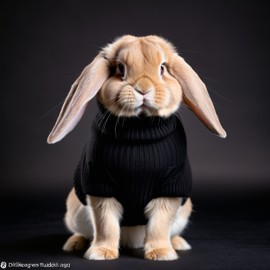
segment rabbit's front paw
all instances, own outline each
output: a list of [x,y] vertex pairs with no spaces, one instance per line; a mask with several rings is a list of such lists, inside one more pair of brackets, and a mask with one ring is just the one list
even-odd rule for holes
[[119,256],[119,251],[116,249],[110,249],[106,247],[98,246],[91,246],[87,251],[84,256],[86,259],[93,260],[108,260],[117,259]]
[[178,259],[178,255],[177,254],[173,248],[155,248],[157,249],[147,250],[145,252],[145,258],[150,260],[154,260],[165,261],[174,260]]

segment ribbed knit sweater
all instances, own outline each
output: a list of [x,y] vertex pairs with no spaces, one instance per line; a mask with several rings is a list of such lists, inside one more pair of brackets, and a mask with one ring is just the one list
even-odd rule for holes
[[121,225],[126,226],[145,225],[147,220],[144,214],[144,210],[146,206],[152,199],[160,197],[190,197],[192,181],[190,167],[187,157],[186,136],[181,122],[177,116],[173,115],[168,118],[154,117],[116,117],[111,114],[99,104],[100,110],[91,128],[91,140],[86,144],[80,161],[77,167],[74,178],[74,184],[77,196],[83,204],[86,204],[85,194],[100,197],[115,197],[121,204],[124,210]]

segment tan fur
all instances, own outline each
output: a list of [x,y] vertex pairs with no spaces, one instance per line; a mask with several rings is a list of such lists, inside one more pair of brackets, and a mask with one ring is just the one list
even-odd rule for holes
[[112,198],[104,198],[98,197],[88,196],[88,204],[91,205],[91,213],[93,222],[94,230],[94,237],[90,247],[85,254],[85,258],[90,259],[100,260],[109,259],[115,259],[120,255],[118,250],[119,246],[120,234],[120,228],[119,223],[122,213],[122,206],[118,203],[116,199]]
[[178,209],[181,202],[181,198],[158,198],[153,200],[147,205],[145,213],[149,220],[146,231],[145,246],[145,258],[153,260],[172,260],[178,258],[177,254],[173,248],[171,244],[170,237],[170,228]]
[[66,204],[68,211],[67,213],[71,214],[69,215],[74,215],[74,211],[75,213],[81,205],[81,204],[77,196],[76,195],[75,190],[76,189],[72,188],[69,194],[68,195],[68,196]]
[[[168,49],[167,46],[162,47],[155,44],[155,37],[149,36],[148,37],[138,38],[134,41],[121,46],[122,49],[117,49],[117,58],[113,57],[111,61],[111,65],[117,65],[117,63],[124,63],[128,73],[122,81],[118,76],[112,76],[106,81],[98,94],[99,101],[107,108],[117,115],[135,116],[139,113],[135,109],[137,104],[134,89],[138,89],[144,94],[152,89],[153,93],[153,97],[149,101],[149,108],[145,112],[146,114],[160,116],[168,116],[175,112],[178,108],[182,99],[182,93],[181,88],[177,80],[166,71],[165,72],[163,77],[160,76],[160,66],[170,58],[174,51]],[[109,47],[109,49],[105,50],[105,54],[111,55],[111,50],[116,48]]]
[[67,211],[65,217],[65,223],[68,229],[74,233],[76,232],[72,230],[74,219],[71,217],[74,217],[76,213],[81,205],[81,204],[77,196],[76,195],[75,190],[73,187],[72,189],[68,195],[66,203]]
[[70,236],[63,247],[63,250],[66,251],[76,251],[83,250],[85,248],[87,240],[86,239],[84,236],[76,234],[72,234],[74,235]]
[[181,217],[184,218],[188,219],[192,212],[193,206],[190,198],[189,197],[183,206],[181,210]]

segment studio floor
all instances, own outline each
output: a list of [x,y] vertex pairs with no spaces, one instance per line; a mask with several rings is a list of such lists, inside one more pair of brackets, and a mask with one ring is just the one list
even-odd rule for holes
[[[33,197],[34,196],[7,198],[1,197],[1,214],[0,263],[6,262],[9,269],[23,269],[19,263],[26,264],[34,264],[49,263],[50,269],[65,269],[120,270],[155,270],[164,269],[168,270],[175,269],[223,269],[243,269],[247,270],[270,269],[270,229],[269,208],[270,202],[267,190],[250,190],[240,195],[235,192],[223,192],[221,196],[218,192],[212,191],[206,196],[206,192],[202,192],[203,196],[198,192],[193,195],[194,210],[189,226],[183,235],[192,246],[192,250],[179,252],[179,260],[168,262],[155,262],[143,260],[143,250],[121,250],[120,258],[113,261],[90,261],[83,259],[83,252],[71,253],[62,252],[62,246],[69,235],[63,224],[65,194],[51,194]],[[46,267],[33,268],[31,269],[41,269]]]

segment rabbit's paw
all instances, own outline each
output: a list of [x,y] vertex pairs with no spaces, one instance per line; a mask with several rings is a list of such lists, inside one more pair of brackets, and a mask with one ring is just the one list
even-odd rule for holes
[[76,251],[83,250],[85,248],[86,244],[86,240],[83,236],[75,234],[73,234],[73,235],[69,237],[67,241],[65,243],[63,247],[63,250],[66,251]]
[[179,236],[174,236],[176,237],[173,237],[171,241],[172,245],[175,250],[190,250],[191,248],[191,247],[184,238],[183,238]]
[[156,248],[158,249],[153,249],[149,251],[147,249],[145,253],[145,258],[151,260],[167,261],[174,260],[178,259],[178,255],[177,254],[173,248]]
[[116,249],[110,249],[106,247],[96,246],[91,246],[87,251],[84,256],[86,259],[93,260],[110,260],[117,259],[119,256],[119,251]]

